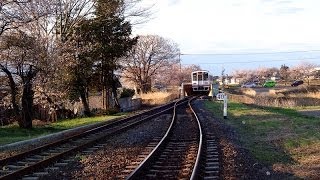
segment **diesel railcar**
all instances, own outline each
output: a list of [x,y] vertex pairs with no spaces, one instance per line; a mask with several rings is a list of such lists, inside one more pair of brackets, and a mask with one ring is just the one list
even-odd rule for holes
[[208,92],[210,91],[210,87],[211,83],[209,77],[209,72],[205,70],[200,70],[202,71],[195,71],[191,73],[192,85],[192,91],[195,92]]

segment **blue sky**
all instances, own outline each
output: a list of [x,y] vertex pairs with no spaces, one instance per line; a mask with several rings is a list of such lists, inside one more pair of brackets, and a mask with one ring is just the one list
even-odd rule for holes
[[253,69],[259,67],[279,67],[283,64],[294,66],[304,62],[320,64],[320,12],[318,9],[320,6],[320,0],[145,0],[145,4],[154,4],[153,10],[155,12],[152,19],[148,22],[139,26],[134,29],[134,34],[154,34],[169,38],[178,43],[182,54],[182,64],[196,64],[216,75],[221,74],[221,69],[225,68],[227,73],[231,73],[234,69]]

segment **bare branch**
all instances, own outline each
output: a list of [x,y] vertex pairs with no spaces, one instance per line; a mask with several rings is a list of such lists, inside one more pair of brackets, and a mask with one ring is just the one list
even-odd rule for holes
[[139,37],[138,43],[136,45],[133,49],[128,57],[122,61],[122,65],[124,68],[124,74],[126,78],[137,83],[136,85],[141,88],[143,92],[150,90],[151,86],[150,82],[157,74],[161,74],[172,65],[177,63],[178,61],[179,50],[176,44],[169,40],[163,38],[159,36],[154,36],[151,35],[147,36],[143,36]]

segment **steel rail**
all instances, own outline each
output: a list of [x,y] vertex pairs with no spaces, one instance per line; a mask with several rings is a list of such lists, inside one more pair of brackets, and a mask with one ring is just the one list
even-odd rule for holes
[[79,138],[87,135],[101,130],[102,129],[106,128],[126,122],[139,117],[140,116],[145,115],[152,112],[153,111],[155,111],[159,109],[168,107],[174,103],[168,103],[167,105],[161,106],[157,108],[152,109],[149,111],[141,113],[135,115],[124,119],[120,119],[100,126],[92,129],[87,130],[65,138],[64,139],[55,141],[27,151],[2,159],[0,159],[0,166],[3,166],[3,164],[6,164],[13,161],[16,161],[27,156],[28,155],[32,152],[32,153],[36,153],[44,150],[53,146],[58,145],[65,142],[69,141],[70,139]]
[[[96,133],[105,129],[112,128],[113,126],[120,125],[123,123],[129,122],[134,119],[138,118],[143,115],[149,114],[150,113],[154,113],[146,117],[125,126],[111,133],[108,133],[102,136],[100,136],[89,141],[76,146],[76,147],[67,150],[58,154],[53,155],[47,159],[37,162],[36,164],[30,165],[7,174],[0,176],[0,179],[13,179],[18,178],[24,175],[29,174],[34,171],[47,166],[67,155],[78,151],[84,148],[94,144],[98,141],[105,137],[110,136],[116,132],[126,129],[158,116],[174,108],[173,103],[174,105],[180,101],[176,101],[157,108],[155,108],[147,112],[142,113],[123,119],[112,122],[86,131],[66,138],[61,140],[56,141],[28,151],[0,160],[0,166],[5,167],[9,163],[17,162],[30,155],[38,153],[49,149],[56,146],[64,144],[71,140],[75,139],[79,139],[91,134]],[[158,110],[162,111],[155,113],[154,112]]]
[[200,162],[200,158],[202,157],[203,151],[203,138],[202,127],[199,119],[196,113],[192,107],[191,105],[191,101],[190,100],[188,104],[195,117],[196,118],[199,130],[200,137],[199,137],[200,139],[198,149],[196,161],[194,166],[190,180],[194,180],[199,179],[199,175],[200,167],[199,166]]
[[[167,142],[169,138],[169,136],[172,132],[173,126],[176,120],[176,108],[181,105],[187,102],[190,103],[190,101],[191,101],[197,97],[192,97],[194,98],[188,99],[185,101],[183,101],[178,104],[178,102],[176,102],[174,107],[172,120],[170,125],[167,131],[160,141],[156,146],[150,153],[139,165],[134,171],[130,173],[126,179],[127,180],[137,179],[138,175],[142,170],[144,168],[152,161],[154,155],[159,152],[160,148],[160,147],[164,146],[165,142]],[[197,165],[199,161],[197,157]],[[201,133],[201,137],[202,139],[202,135]],[[199,122],[198,125],[199,127]],[[198,121],[198,118],[197,119]]]

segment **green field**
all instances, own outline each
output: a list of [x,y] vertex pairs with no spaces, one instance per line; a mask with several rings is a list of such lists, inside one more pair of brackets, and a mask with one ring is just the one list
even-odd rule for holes
[[[240,143],[253,154],[255,158],[262,162],[271,166],[276,164],[280,164],[288,166],[292,166],[291,169],[296,170],[292,167],[298,166],[302,168],[306,159],[313,157],[320,159],[319,144],[320,146],[320,118],[313,117],[302,115],[297,111],[299,108],[294,109],[265,107],[260,107],[238,103],[230,102],[228,106],[228,119],[224,121],[231,126],[236,129],[240,136]],[[214,113],[216,117],[223,117],[222,112],[222,102],[206,102],[206,107]],[[313,164],[309,162],[308,167],[313,165],[315,166],[318,164]],[[314,153],[315,150],[318,153]]]
[[19,128],[17,124],[0,127],[0,145],[2,145],[15,142],[34,138],[65,130],[81,126],[110,120],[121,117],[120,115],[116,116],[108,116],[90,117],[84,118],[68,119],[45,125],[38,126],[34,125],[35,126],[31,129],[23,129]]

